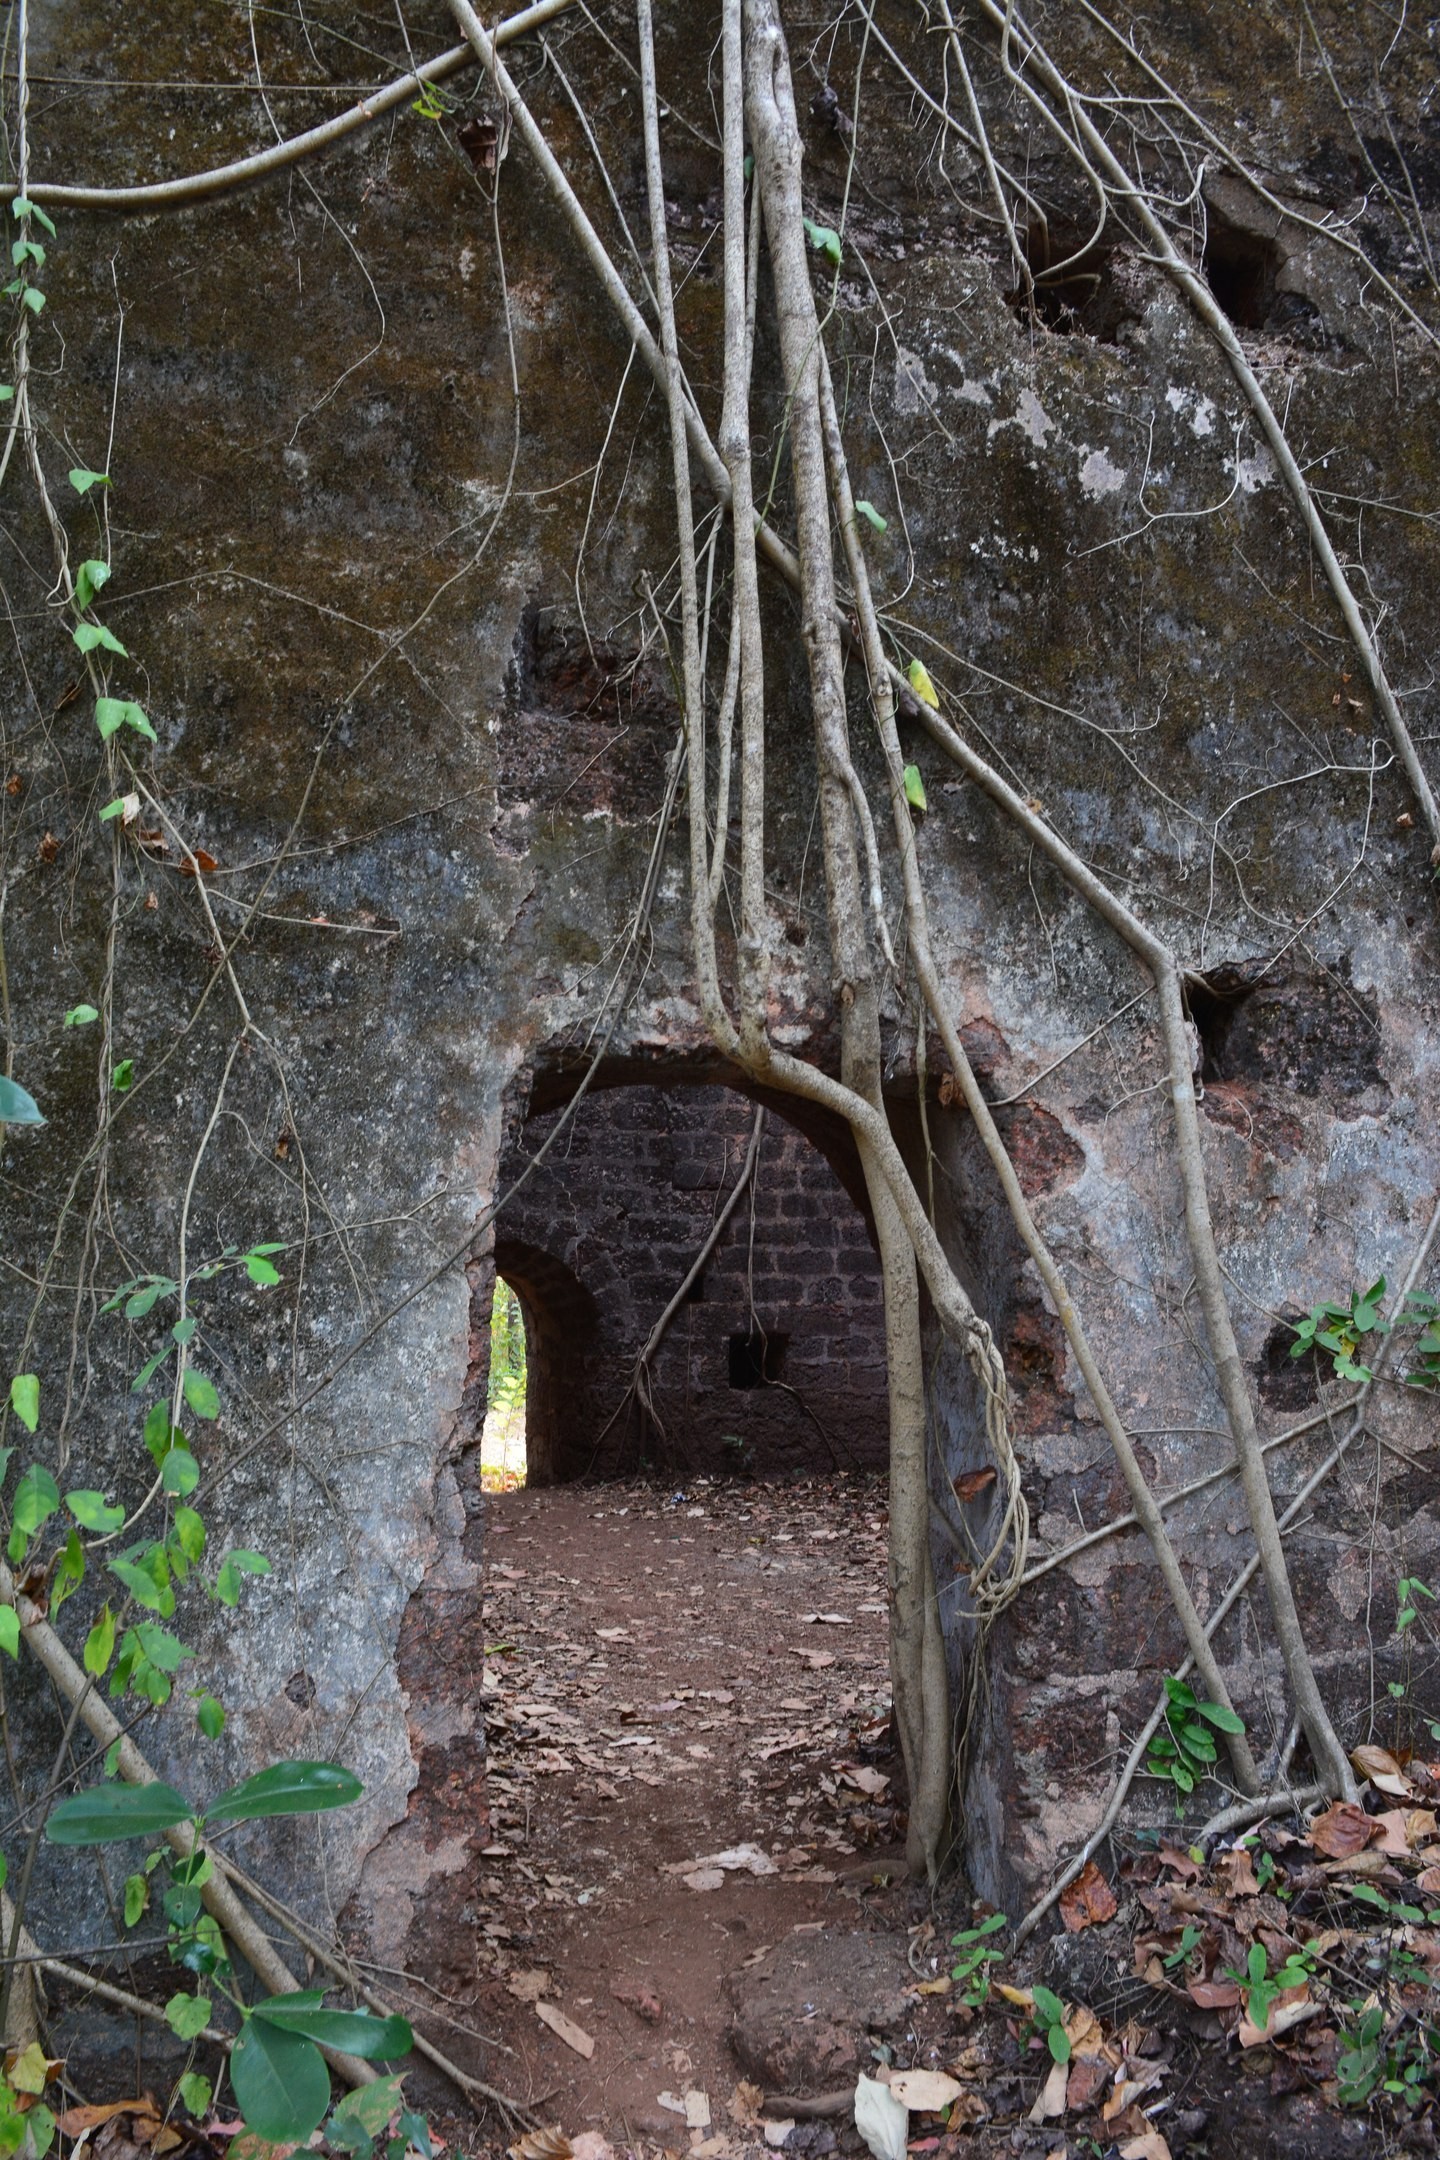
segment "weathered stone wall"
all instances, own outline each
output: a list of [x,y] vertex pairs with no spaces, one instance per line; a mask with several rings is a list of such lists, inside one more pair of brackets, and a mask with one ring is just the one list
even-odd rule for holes
[[[243,1856],[298,1889],[320,1922],[352,1895],[393,1951],[426,1880],[463,1882],[480,1717],[465,1654],[478,1570],[469,1262],[529,1075],[543,1116],[574,1087],[655,840],[677,714],[638,580],[674,555],[657,403],[518,148],[500,166],[499,225],[455,132],[402,110],[309,169],[178,215],[63,214],[31,343],[42,458],[78,558],[110,553],[105,615],[134,657],[115,687],[144,698],[160,740],[99,746],[19,455],[7,467],[4,578],[17,649],[0,742],[12,1066],[51,1120],[3,1145],[6,1343],[45,1379],[37,1450],[67,1481],[139,1500],[152,1476],[129,1383],[176,1317],[102,1318],[101,1295],[139,1272],[175,1270],[183,1217],[192,1264],[258,1238],[285,1242],[277,1290],[218,1276],[197,1297],[196,1361],[221,1385],[223,1418],[197,1436],[214,1539],[272,1555],[233,1622],[199,1600],[176,1621],[231,1712],[224,1742],[198,1751],[183,1699],[144,1729],[156,1765],[206,1791],[271,1753],[341,1754],[367,1778],[364,1807],[327,1825],[322,1880],[311,1826],[245,1832]],[[846,233],[831,329],[857,485],[889,520],[871,544],[898,652],[924,654],[949,712],[1207,983],[1194,1001],[1217,1229],[1268,1433],[1306,1415],[1275,1336],[1281,1318],[1410,1263],[1437,1194],[1436,900],[1424,839],[1294,515],[1225,363],[1182,301],[1113,225],[1065,303],[1020,307],[978,167],[872,39],[865,42],[856,159],[822,99],[805,121],[810,210]],[[1153,1014],[1128,953],[906,721],[931,806],[917,836],[944,980],[1055,1247],[1157,1486],[1171,1490],[1228,1459],[1183,1231]],[[1435,489],[1440,443],[1434,350],[1304,216],[1339,215],[1421,306],[1426,285],[1286,7],[1176,9],[1150,28],[1185,93],[1239,138],[1290,207],[1279,217],[1211,171],[1193,225],[1373,614],[1424,758],[1436,758]],[[1012,1904],[1090,1823],[1178,1641],[1143,1545],[1123,1536],[1045,1575],[992,1635],[984,1727],[970,1756],[968,1856],[983,1886]],[[134,90],[191,72],[194,11],[165,0],[114,10],[34,8],[32,175],[125,184],[218,163],[271,139],[239,19],[206,46],[204,90]],[[1100,1431],[963,1116],[931,1099],[936,1219],[1007,1353],[1039,1555],[1124,1504]],[[1393,1450],[1358,1444],[1290,1540],[1327,1691],[1358,1732],[1390,1652],[1384,1583],[1440,1559],[1429,1403],[1388,1387],[1371,1413]],[[766,587],[774,1037],[821,1062],[835,1057],[799,619],[787,593]],[[684,346],[713,417],[718,293],[708,16],[683,8],[660,25]],[[683,850],[671,835],[637,991],[610,1051],[630,1076],[686,1059],[711,1083],[686,949]],[[342,101],[314,86],[406,64],[401,34],[334,0],[258,33],[283,131]],[[645,230],[623,9],[608,47],[579,17],[553,28],[634,232]],[[1000,153],[1088,234],[1094,210],[988,52],[978,76]],[[1218,1483],[1172,1517],[1203,1610],[1250,1552],[1234,1485]],[[1258,1605],[1242,1603],[1219,1644],[1261,1745],[1286,1716]],[[1393,124],[1427,215],[1437,196],[1424,36],[1390,62]],[[531,47],[528,93],[620,257],[626,254],[570,103]],[[934,1424],[947,1471],[977,1466],[983,1444],[963,1373],[936,1347]],[[774,339],[761,290],[754,442],[788,523]],[[887,990],[887,1084],[903,1121],[917,1066],[909,984]],[[60,1728],[23,1678],[7,1693],[24,1763],[49,1765]],[[1361,18],[1336,0],[1314,10],[1346,81],[1369,83]],[[1085,79],[1104,84],[1116,53],[1067,9],[1054,24]],[[910,73],[941,95],[935,43],[911,20],[886,28]],[[841,110],[853,105],[863,34],[846,23],[827,50]],[[57,1942],[84,1901],[41,1875],[36,1931]],[[110,1037],[63,1027],[64,1009],[100,997],[117,954]],[[1330,1439],[1321,1428],[1270,1458],[1288,1494]],[[860,676],[851,683],[856,767],[882,800]],[[956,1660],[970,1636],[948,1546],[936,1543]],[[160,800],[123,829],[95,812],[142,778]],[[105,463],[113,486],[78,499],[66,470]],[[182,857],[211,856],[210,919]],[[410,24],[437,47],[454,34],[439,7]],[[83,1624],[98,1601],[93,1576],[61,1618]],[[472,75],[454,117],[487,104]]]
[[[807,1468],[884,1466],[887,1454],[888,1414],[880,1272],[863,1216],[815,1145],[774,1112],[766,1113],[754,1170],[742,1199],[650,1361],[648,1412],[629,1393],[637,1357],[707,1239],[745,1162],[756,1111],[731,1089],[639,1086],[591,1092],[504,1214],[496,1235],[494,1263],[523,1299],[528,1345],[527,1466],[532,1483],[637,1467],[769,1475]],[[553,1132],[561,1111],[527,1120],[520,1147],[504,1158],[500,1182],[508,1189]]]

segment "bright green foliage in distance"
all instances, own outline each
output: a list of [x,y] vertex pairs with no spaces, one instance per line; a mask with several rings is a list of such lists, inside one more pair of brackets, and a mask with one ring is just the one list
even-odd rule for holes
[[490,1332],[490,1358],[487,1382],[487,1409],[498,1408],[508,1412],[524,1403],[526,1391],[526,1345],[523,1313],[518,1297],[508,1284],[497,1278],[492,1305]]

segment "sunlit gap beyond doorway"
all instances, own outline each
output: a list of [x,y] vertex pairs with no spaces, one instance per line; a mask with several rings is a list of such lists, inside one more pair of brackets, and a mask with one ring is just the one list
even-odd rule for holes
[[486,1412],[481,1441],[481,1482],[483,1491],[495,1493],[521,1489],[527,1482],[526,1430],[526,1395],[527,1373],[525,1325],[520,1299],[506,1281],[496,1278],[490,1323],[490,1352]]

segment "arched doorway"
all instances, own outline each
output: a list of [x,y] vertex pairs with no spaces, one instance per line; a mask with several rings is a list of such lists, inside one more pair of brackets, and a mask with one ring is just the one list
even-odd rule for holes
[[[881,1278],[846,1134],[799,1127],[792,1113],[705,1078],[682,1086],[624,1076],[589,1092],[500,1218],[494,1250],[495,1276],[518,1295],[526,1327],[526,1476],[531,1484],[635,1471],[773,1476],[796,1471],[883,1467],[888,1446]],[[538,1102],[502,1168],[501,1189],[508,1188],[566,1113],[539,1089]]]

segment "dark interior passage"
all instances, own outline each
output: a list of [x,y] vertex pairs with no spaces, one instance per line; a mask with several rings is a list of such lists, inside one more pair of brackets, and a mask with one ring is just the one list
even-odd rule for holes
[[[636,1360],[693,1267],[743,1172],[757,1119],[755,1105],[725,1086],[616,1086],[592,1093],[497,1224],[495,1269],[521,1298],[527,1335],[526,1451],[532,1484],[641,1469],[750,1473],[884,1466],[887,1454],[886,1380],[880,1271],[865,1219],[819,1146],[770,1109],[765,1111],[750,1176],[705,1264],[681,1296],[636,1390]],[[548,1109],[530,1118],[501,1172],[508,1187],[562,1114]]]

